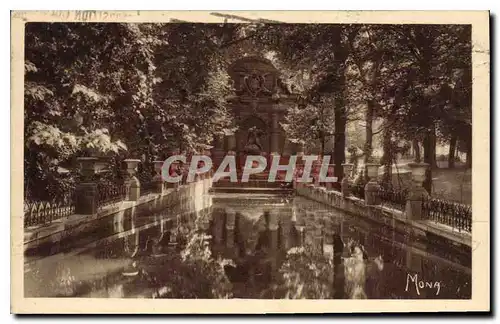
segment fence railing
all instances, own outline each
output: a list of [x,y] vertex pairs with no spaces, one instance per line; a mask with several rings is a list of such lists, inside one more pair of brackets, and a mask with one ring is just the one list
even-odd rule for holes
[[98,186],[98,207],[101,208],[105,206],[110,204],[119,202],[125,199],[126,195],[126,188],[127,188],[126,184],[102,183],[98,183],[97,188]]
[[402,211],[405,210],[406,202],[408,193],[408,189],[386,188],[382,188],[377,194],[382,204]]
[[468,205],[465,205],[454,202],[438,199],[426,199],[422,201],[422,212],[423,218],[447,225],[457,229],[460,231],[471,232],[472,230],[472,207]]
[[151,180],[146,182],[141,182],[141,187],[140,194],[141,196],[150,194],[151,193],[156,189],[157,183]]
[[[422,219],[434,221],[451,227],[460,231],[471,232],[472,228],[472,206],[445,200],[432,198],[422,200]],[[408,197],[409,189],[387,188],[382,188],[376,192],[381,204],[396,209],[403,211],[406,209],[406,204]],[[365,186],[361,184],[354,184],[351,188],[351,194],[357,198],[364,199]]]
[[74,196],[72,192],[70,195],[50,201],[28,201],[24,202],[24,227],[48,224],[58,219],[69,216],[74,213]]

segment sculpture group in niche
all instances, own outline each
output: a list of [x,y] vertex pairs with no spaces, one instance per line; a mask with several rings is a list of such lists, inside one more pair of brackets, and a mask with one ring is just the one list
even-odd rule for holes
[[260,140],[260,138],[263,134],[263,132],[255,126],[252,127],[248,129],[248,134],[247,143],[244,148],[244,152],[247,154],[252,155],[260,155],[262,151],[262,146]]

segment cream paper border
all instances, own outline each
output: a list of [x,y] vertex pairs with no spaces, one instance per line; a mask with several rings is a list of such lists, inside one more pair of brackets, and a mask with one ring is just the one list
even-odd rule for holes
[[15,11],[11,13],[11,204],[11,312],[16,313],[198,313],[336,313],[363,312],[394,312],[479,311],[490,310],[490,241],[489,237],[490,193],[490,144],[489,129],[490,125],[489,62],[489,12],[485,11],[221,11],[217,13],[253,19],[262,19],[290,23],[327,23],[434,24],[471,24],[473,47],[473,151],[473,211],[472,300],[277,300],[239,299],[227,300],[155,299],[29,298],[24,298],[23,277],[23,144],[24,24],[28,22],[164,22],[179,20],[193,22],[221,22],[225,19],[213,12],[204,11]]

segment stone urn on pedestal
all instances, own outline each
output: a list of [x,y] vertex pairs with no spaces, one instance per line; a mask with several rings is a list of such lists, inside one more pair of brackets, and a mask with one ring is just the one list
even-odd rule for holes
[[378,196],[378,192],[382,189],[381,188],[377,181],[379,164],[377,163],[367,163],[366,166],[366,170],[369,181],[365,186],[364,190],[365,192],[365,205],[380,205],[380,200]]
[[430,165],[427,163],[411,162],[413,163],[408,163],[408,167],[410,168],[412,176],[412,185],[409,192],[407,199],[406,206],[406,211],[408,219],[414,220],[418,220],[422,219],[422,201],[429,198],[429,194],[422,185],[425,179],[427,169]]
[[342,196],[347,198],[350,194],[350,189],[351,183],[350,176],[353,168],[353,164],[349,163],[344,163],[346,164],[342,164],[343,168],[343,176],[344,174],[341,184],[341,188]]
[[94,178],[96,171],[96,164],[98,160],[96,157],[80,157],[76,159],[80,165],[80,171],[81,177],[80,181],[76,187],[75,208],[75,214],[92,215],[97,213],[98,203],[98,188]]
[[138,164],[142,161],[138,159],[127,159],[123,161],[127,164],[126,165],[128,178],[126,182],[126,199],[129,201],[137,201],[140,196],[140,182],[136,176]]

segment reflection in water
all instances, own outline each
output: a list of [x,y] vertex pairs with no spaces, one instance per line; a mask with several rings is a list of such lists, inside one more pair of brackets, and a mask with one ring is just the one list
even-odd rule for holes
[[[263,196],[207,195],[203,200],[195,202],[186,200],[175,208],[150,215],[128,218],[115,218],[111,227],[115,233],[77,254],[44,258],[31,264],[25,274],[25,296],[66,296],[119,298],[128,297],[163,298],[312,298],[316,299],[413,298],[470,298],[471,271],[467,266],[432,252],[427,246],[395,232],[392,228],[376,225],[300,197],[284,199],[276,196]],[[407,286],[408,275],[415,275],[422,281],[440,282],[440,291],[424,288],[417,291],[414,284]]]

